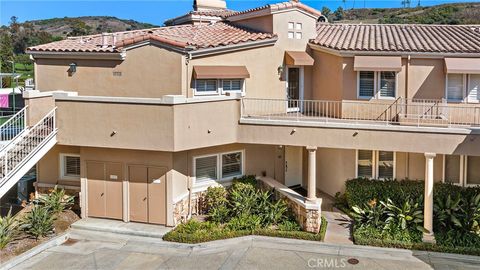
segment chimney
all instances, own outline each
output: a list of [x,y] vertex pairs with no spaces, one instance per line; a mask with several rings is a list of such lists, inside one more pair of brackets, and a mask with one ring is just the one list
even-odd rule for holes
[[193,7],[195,11],[202,10],[222,9],[226,9],[227,8],[225,0],[194,0]]
[[101,34],[102,40],[101,39],[102,43],[102,48],[104,48],[108,47],[108,38],[110,34],[108,33],[103,33]]

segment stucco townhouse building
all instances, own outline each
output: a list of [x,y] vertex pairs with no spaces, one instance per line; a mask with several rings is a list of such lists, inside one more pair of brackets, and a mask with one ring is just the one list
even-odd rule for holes
[[79,193],[82,217],[96,217],[174,226],[198,211],[197,200],[208,186],[228,185],[235,176],[254,175],[285,193],[298,206],[297,213],[307,230],[317,231],[323,194],[333,195],[343,191],[346,179],[361,177],[379,179],[425,179],[425,228],[432,233],[433,182],[444,181],[466,186],[480,184],[480,25],[412,25],[342,24],[328,23],[319,11],[298,1],[272,4],[244,11],[230,11],[223,0],[197,1],[192,12],[166,21],[166,27],[77,37],[28,48],[35,63],[35,90],[25,92],[27,129],[25,140],[36,134],[13,155],[2,159],[2,188],[7,187],[26,168],[37,163],[37,192],[57,185]]

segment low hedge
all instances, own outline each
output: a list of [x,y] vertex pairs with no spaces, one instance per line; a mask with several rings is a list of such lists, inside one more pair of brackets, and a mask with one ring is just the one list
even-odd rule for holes
[[323,216],[320,230],[318,234],[302,231],[283,231],[272,229],[259,229],[251,231],[244,230],[238,231],[228,230],[217,227],[207,231],[203,230],[189,233],[182,232],[178,232],[177,228],[164,235],[163,240],[172,242],[187,243],[192,244],[212,241],[252,235],[258,235],[265,236],[286,238],[306,240],[317,241],[323,241],[326,231],[327,225],[327,221]]
[[[369,228],[367,233],[363,228],[361,229],[358,228],[354,230],[353,236],[354,238],[354,243],[358,245],[364,245],[381,247],[396,248],[401,248],[415,250],[430,251],[447,253],[451,253],[471,255],[480,256],[480,247],[457,247],[441,245],[441,243],[434,244],[430,243],[418,242],[413,242],[403,241],[395,239],[387,239],[383,238],[381,232],[377,230]],[[442,237],[440,231],[435,234],[436,239]]]
[[[424,196],[424,181],[412,180],[381,180],[358,178],[346,181],[345,197],[349,207],[356,206],[354,205],[361,206],[373,199],[377,199],[379,201],[385,201],[389,198],[396,204],[402,204],[406,197],[417,198]],[[445,198],[450,195],[455,198],[458,193],[461,197],[470,197],[474,194],[480,193],[480,187],[468,187],[466,188],[447,183],[434,183],[434,198],[438,197]],[[423,205],[423,201],[419,202]]]

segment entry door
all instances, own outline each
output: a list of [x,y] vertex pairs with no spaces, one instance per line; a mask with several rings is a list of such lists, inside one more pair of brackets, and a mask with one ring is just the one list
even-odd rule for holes
[[299,104],[298,100],[300,99],[300,68],[294,67],[288,67],[288,74],[287,79],[288,77],[287,86],[287,93],[288,105],[289,111],[292,111],[292,109],[297,109],[299,108]]
[[167,168],[163,167],[149,167],[140,165],[136,166],[129,166],[129,189],[130,221],[160,224],[166,224],[166,176]]
[[302,156],[303,158],[302,151],[302,147],[294,146],[285,146],[285,186],[290,187],[300,185],[302,184]]
[[106,204],[105,181],[105,175],[104,164],[101,162],[93,162],[87,161],[86,164],[87,164],[86,173],[87,177],[88,197],[88,216],[95,217],[105,217]]
[[123,187],[122,182],[124,178],[123,175],[123,165],[120,163],[102,162],[92,161],[87,161],[87,172],[88,206],[88,216],[97,217],[117,219],[122,219],[123,215]]
[[162,167],[149,167],[148,170],[148,222],[158,224],[166,224],[166,175],[167,169]]
[[129,192],[130,220],[140,222],[148,222],[148,186],[147,182],[148,178],[148,168],[144,166],[129,166]]

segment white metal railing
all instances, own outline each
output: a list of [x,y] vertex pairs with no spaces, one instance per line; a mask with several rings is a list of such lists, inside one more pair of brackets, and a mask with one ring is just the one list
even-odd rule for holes
[[[26,123],[27,109],[28,105],[22,109],[12,116],[0,126],[0,141],[8,141],[12,140],[20,134],[25,128]],[[1,146],[0,149],[1,150],[5,146]]]
[[28,129],[25,133],[15,140],[11,142],[5,150],[1,152],[0,161],[0,187],[8,180],[10,175],[14,173],[24,163],[42,147],[45,142],[46,142],[56,134],[56,107],[32,127]]
[[336,101],[314,100],[291,100],[243,98],[241,106],[241,118],[246,119],[289,120],[300,121],[335,122],[362,123],[385,124],[427,126],[480,126],[480,106],[473,106],[453,104],[448,104],[443,100],[431,100],[407,99],[364,101]]

